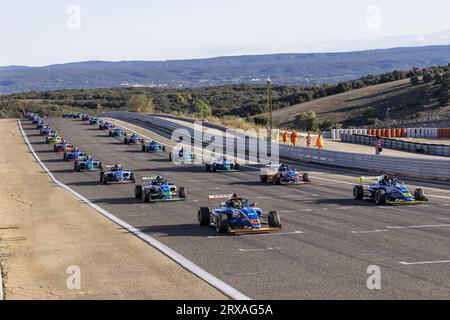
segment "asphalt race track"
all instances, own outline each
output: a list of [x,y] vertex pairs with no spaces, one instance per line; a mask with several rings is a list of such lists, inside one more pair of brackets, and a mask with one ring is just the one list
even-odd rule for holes
[[[184,202],[145,204],[133,198],[134,185],[100,185],[98,172],[75,173],[72,164],[62,161],[62,154],[54,151],[29,121],[22,121],[24,129],[38,155],[59,180],[123,220],[164,243],[204,269],[253,299],[450,299],[450,196],[430,199],[430,205],[407,207],[377,207],[369,202],[357,202],[352,199],[352,185],[325,180],[313,180],[311,185],[295,186],[260,185],[258,169],[245,168],[241,173],[208,173],[203,166],[176,166],[168,161],[168,153],[154,154],[142,153],[139,146],[124,145],[120,139],[108,137],[108,132],[78,120],[48,119],[49,124],[66,139],[105,164],[119,163],[136,172],[138,177],[162,175],[187,189],[188,200]],[[207,195],[230,193],[234,191],[248,198],[265,210],[278,210],[284,230],[278,234],[231,236],[219,236],[213,228],[199,227],[197,221],[198,206],[208,205]],[[381,290],[369,290],[366,283],[369,276],[366,269],[373,265],[381,267]],[[301,165],[306,170],[315,166]]]

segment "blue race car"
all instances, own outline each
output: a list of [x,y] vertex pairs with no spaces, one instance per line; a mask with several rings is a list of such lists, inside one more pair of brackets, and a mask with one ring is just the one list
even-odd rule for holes
[[213,225],[218,233],[232,233],[236,234],[251,233],[263,233],[280,231],[282,228],[279,215],[276,211],[271,211],[266,214],[261,208],[256,207],[256,204],[250,204],[248,198],[239,197],[235,194],[231,195],[215,195],[209,196],[209,200],[215,200],[226,199],[226,201],[221,203],[215,210],[208,207],[200,207],[198,214],[198,221],[201,226],[206,226]]
[[193,164],[195,161],[195,156],[191,152],[187,151],[183,148],[177,152],[174,148],[169,154],[169,161],[173,162],[175,164]]
[[166,149],[165,145],[160,144],[153,140],[150,143],[146,144],[143,140],[142,147],[142,152],[165,152],[166,150]]
[[49,128],[49,125],[43,120],[42,120],[36,124],[36,128],[39,129],[44,129]]
[[47,136],[47,137],[49,136],[56,135],[56,131],[55,130],[48,127],[46,128],[44,128],[40,130],[40,135],[43,136]]
[[207,171],[214,172],[239,172],[240,170],[240,165],[236,162],[232,162],[228,160],[224,155],[223,157],[222,157],[218,159],[209,159],[211,160],[205,162],[205,167]]
[[82,118],[82,114],[80,113],[67,113],[63,115],[63,118],[80,119]]
[[[372,200],[378,205],[384,205],[388,204],[393,205],[403,205],[424,204],[428,202],[428,200],[425,196],[422,189],[416,189],[412,195],[411,191],[403,184],[398,182],[396,178],[391,178],[386,174],[379,177],[360,177],[360,183],[354,186],[353,193],[354,200],[362,200],[365,198]],[[369,186],[364,186],[364,181],[371,181]]]
[[123,130],[119,128],[115,128],[117,129],[111,130],[109,132],[109,136],[112,137],[123,137],[121,136],[126,137],[127,135],[127,133]]
[[122,166],[117,164],[113,166],[106,166],[111,169],[105,172],[103,171],[100,172],[100,182],[105,185],[110,183],[113,184],[120,184],[135,183],[135,174],[129,170],[126,169]]
[[82,116],[81,120],[84,121],[91,121],[91,120],[93,117],[89,115],[85,115],[87,114],[83,115]]
[[114,125],[110,124],[112,123],[106,122],[99,125],[99,130],[112,130],[114,129]]
[[141,179],[147,184],[141,185],[136,185],[134,193],[136,199],[141,199],[147,203],[174,201],[182,201],[186,200],[187,196],[185,188],[180,186],[179,190],[176,185],[160,176],[156,176],[158,177],[146,178]]
[[129,137],[124,137],[124,144],[136,144],[143,143],[144,141],[141,137],[135,134],[133,134]]
[[82,161],[78,161],[74,163],[74,170],[78,172],[87,171],[94,171],[103,170],[102,162],[95,160],[91,158],[86,159],[88,160]]
[[100,125],[102,122],[103,121],[99,118],[94,118],[90,119],[90,124],[93,125]]
[[63,156],[63,160],[66,161],[74,162],[87,161],[89,158],[88,154],[80,151],[76,149],[70,152],[65,152]]

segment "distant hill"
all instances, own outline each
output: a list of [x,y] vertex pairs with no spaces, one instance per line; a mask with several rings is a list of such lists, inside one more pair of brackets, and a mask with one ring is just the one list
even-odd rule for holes
[[341,53],[279,54],[248,56],[222,57],[207,59],[145,62],[147,61],[111,62],[95,61],[53,65],[45,67],[26,67],[18,66],[0,67],[0,93],[4,94],[37,90],[35,91],[120,87],[166,87],[170,88],[191,87],[203,87],[245,83],[264,83],[269,76],[275,83],[281,85],[310,85],[320,83],[334,83],[360,78],[368,74],[379,74],[395,70],[406,70],[412,67],[426,67],[434,65],[447,65],[450,60],[450,46],[429,46],[425,47],[400,48]]
[[390,121],[403,120],[433,116],[448,116],[450,113],[450,106],[445,107],[441,107],[438,102],[439,86],[432,83],[421,83],[415,86],[410,84],[410,79],[403,79],[405,80],[396,81],[368,87],[322,98],[312,101],[287,107],[273,112],[273,119],[275,126],[280,128],[295,127],[293,122],[298,114],[303,112],[314,111],[317,115],[318,122],[322,122],[328,120],[334,123],[339,123],[345,127],[367,125],[367,120],[362,117],[363,112],[368,109],[372,109],[374,113],[374,117],[378,121],[385,122],[387,117],[387,110],[389,107]]

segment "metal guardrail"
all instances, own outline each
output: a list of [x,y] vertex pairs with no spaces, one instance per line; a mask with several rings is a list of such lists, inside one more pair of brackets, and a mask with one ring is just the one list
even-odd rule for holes
[[[450,180],[450,161],[446,159],[420,159],[363,154],[326,150],[321,150],[296,146],[279,145],[279,149],[280,157],[332,166],[367,170],[378,172],[388,172],[394,174],[424,178],[428,178],[442,180]],[[163,127],[173,130],[180,129],[184,129],[194,136],[194,129],[159,117],[126,112],[103,113],[102,116],[126,120],[137,119],[150,122]]]
[[409,127],[414,127],[437,128],[444,128],[450,126],[450,116],[446,117],[442,116],[440,117],[431,117],[422,119],[408,120],[393,120],[389,122],[383,122],[376,125],[366,126],[362,127],[369,129],[380,129],[390,127],[394,128]]
[[[402,151],[439,156],[450,157],[450,146],[448,145],[429,144],[425,143],[411,142],[396,139],[380,138],[381,143],[383,148],[392,149]],[[340,139],[344,142],[365,145],[374,146],[375,137],[366,135],[342,134]]]

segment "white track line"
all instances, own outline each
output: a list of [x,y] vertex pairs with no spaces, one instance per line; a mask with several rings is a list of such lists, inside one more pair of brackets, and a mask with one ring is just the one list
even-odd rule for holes
[[450,263],[450,260],[443,260],[441,261],[433,261],[415,262],[399,262],[399,264],[406,265],[422,265],[435,264],[439,264]]
[[269,248],[252,249],[240,249],[237,251],[242,252],[254,252],[269,251],[280,250],[280,248],[276,247],[272,248],[274,247],[267,247]]
[[450,227],[450,224],[442,224],[438,225],[427,225],[409,226],[389,226],[385,228],[387,229],[409,229],[422,228],[426,228],[443,227]]
[[72,194],[84,203],[103,215],[107,218],[126,229],[164,254],[183,267],[208,283],[229,297],[235,300],[250,300],[250,298],[224,282],[209,273],[172,249],[155,239],[115,216],[106,210],[94,204],[86,198],[58,180],[55,177],[40,159],[29,142],[28,138],[23,130],[20,120],[17,120],[18,125],[26,143],[36,160],[42,168],[50,177],[54,183]]
[[[284,235],[299,234],[303,234],[303,232],[301,231],[293,231],[295,232],[276,233],[259,233],[247,234],[243,234],[239,235],[239,237],[254,236],[275,236]],[[233,235],[225,235],[223,236],[208,236],[206,237],[210,239],[221,238],[233,238]]]
[[360,234],[375,233],[388,232],[391,230],[375,230],[371,231],[351,231],[351,233],[356,234]]

